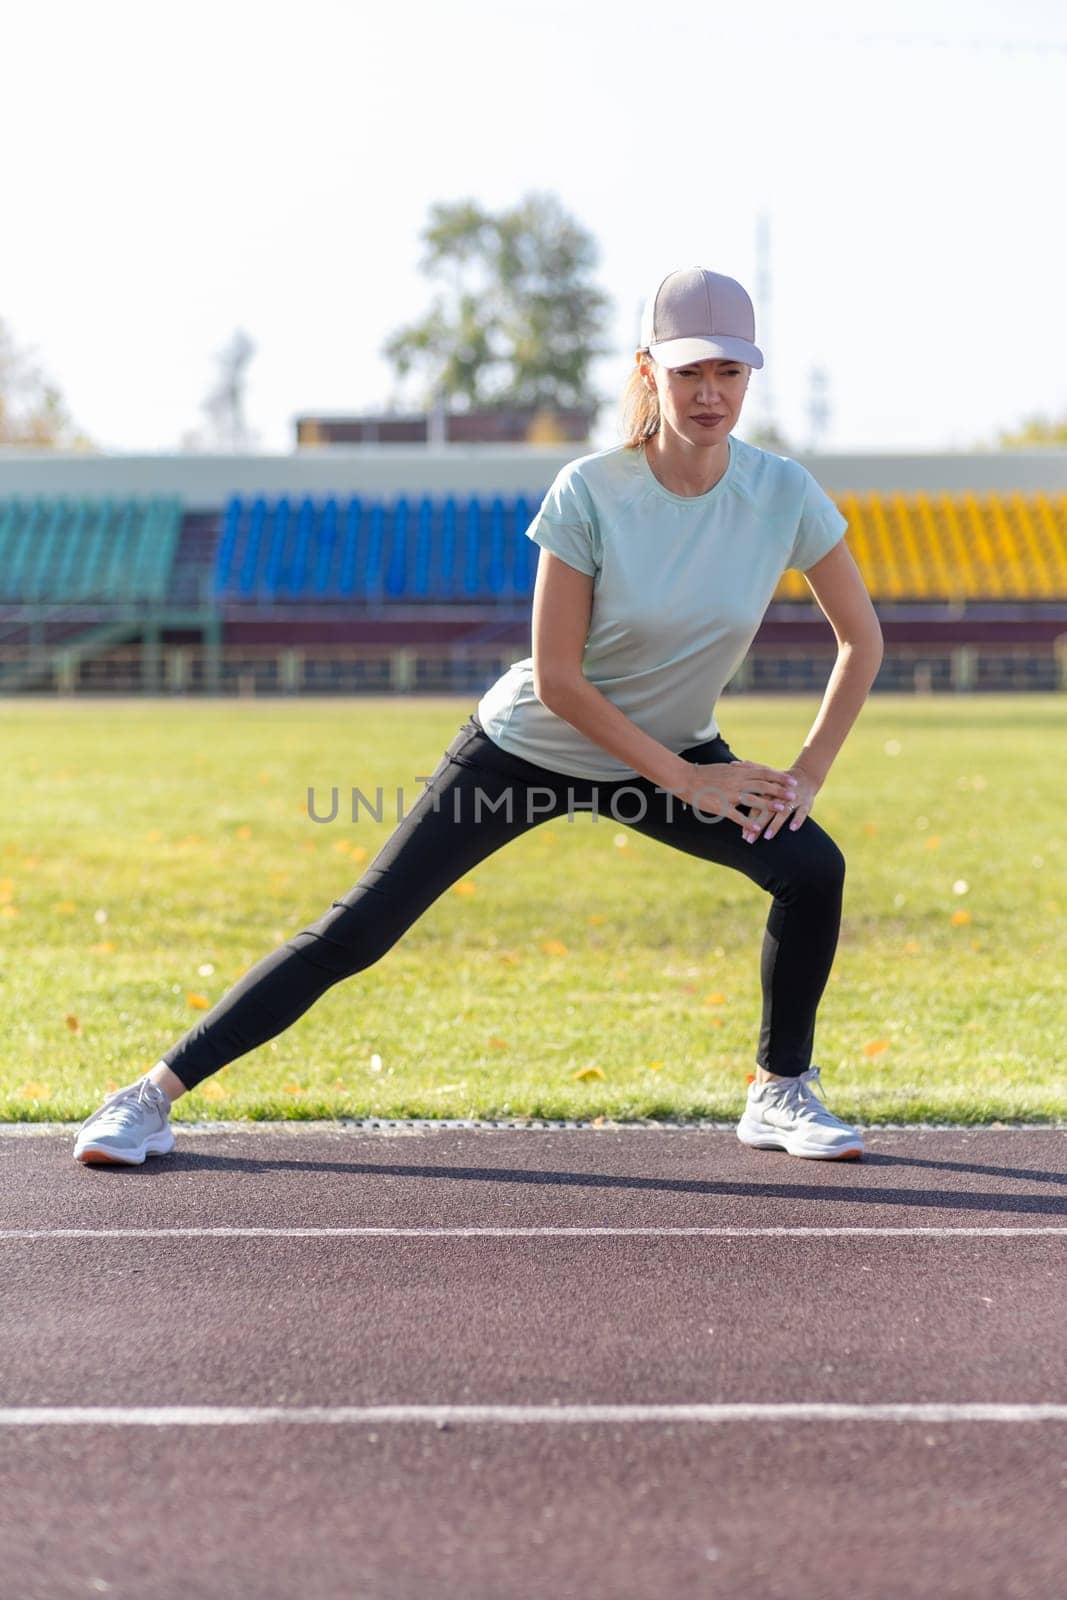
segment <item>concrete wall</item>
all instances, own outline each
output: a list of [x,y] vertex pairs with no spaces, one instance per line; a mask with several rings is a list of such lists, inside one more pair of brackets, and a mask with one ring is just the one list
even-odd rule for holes
[[[576,446],[483,445],[409,445],[306,448],[289,454],[234,456],[185,454],[125,456],[21,450],[0,446],[0,499],[12,496],[180,497],[188,511],[221,508],[231,494],[302,497],[443,494],[543,494],[561,466],[588,451]],[[891,491],[1067,493],[1067,448],[1049,447],[1042,450],[977,453],[797,456],[829,493]]]

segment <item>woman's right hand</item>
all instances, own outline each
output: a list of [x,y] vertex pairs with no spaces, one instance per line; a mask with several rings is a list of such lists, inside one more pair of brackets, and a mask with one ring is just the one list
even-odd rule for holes
[[738,809],[742,805],[756,808],[761,826],[777,811],[790,809],[796,798],[796,780],[794,775],[756,762],[739,760],[707,764],[687,763],[684,777],[671,791],[706,818],[725,817],[744,826],[750,822],[749,814]]

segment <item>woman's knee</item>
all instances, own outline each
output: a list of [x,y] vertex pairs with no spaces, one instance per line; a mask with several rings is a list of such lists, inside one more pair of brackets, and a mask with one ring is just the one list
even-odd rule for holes
[[400,933],[393,931],[372,901],[362,899],[354,903],[336,902],[320,919],[294,935],[288,942],[290,948],[313,966],[336,981],[353,975],[371,966],[391,949]]
[[795,886],[818,891],[839,893],[843,887],[846,871],[846,858],[833,838],[808,818],[795,837],[804,844],[798,854],[792,877]]

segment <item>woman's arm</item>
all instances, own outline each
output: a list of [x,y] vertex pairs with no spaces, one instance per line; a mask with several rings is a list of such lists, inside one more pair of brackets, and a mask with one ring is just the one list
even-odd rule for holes
[[821,787],[833,762],[861,710],[884,657],[884,642],[881,627],[862,577],[843,537],[822,559],[803,573],[818,603],[832,626],[838,643],[838,655],[816,719],[791,770],[805,772]]

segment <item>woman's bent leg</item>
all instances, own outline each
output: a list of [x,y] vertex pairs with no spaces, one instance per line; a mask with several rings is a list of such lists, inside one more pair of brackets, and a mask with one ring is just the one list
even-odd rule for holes
[[[231,1061],[288,1028],[330,987],[376,962],[450,885],[511,839],[552,816],[559,807],[547,804],[530,816],[521,785],[512,784],[505,776],[473,764],[473,758],[488,740],[455,739],[410,813],[401,821],[357,883],[322,916],[260,960],[160,1060],[189,1090]],[[449,751],[461,748],[468,753],[463,763],[452,761]]]
[[[672,796],[653,795],[645,818],[629,824],[638,831],[697,856],[739,870],[772,895],[761,953],[762,1018],[756,1061],[766,1072],[785,1077],[797,1077],[811,1065],[817,1008],[829,977],[839,937],[846,861],[835,841],[809,816],[795,833],[785,826],[770,840],[762,835],[751,845],[744,842],[740,825],[730,819],[703,820]],[[702,763],[737,760],[723,740],[682,753]]]

